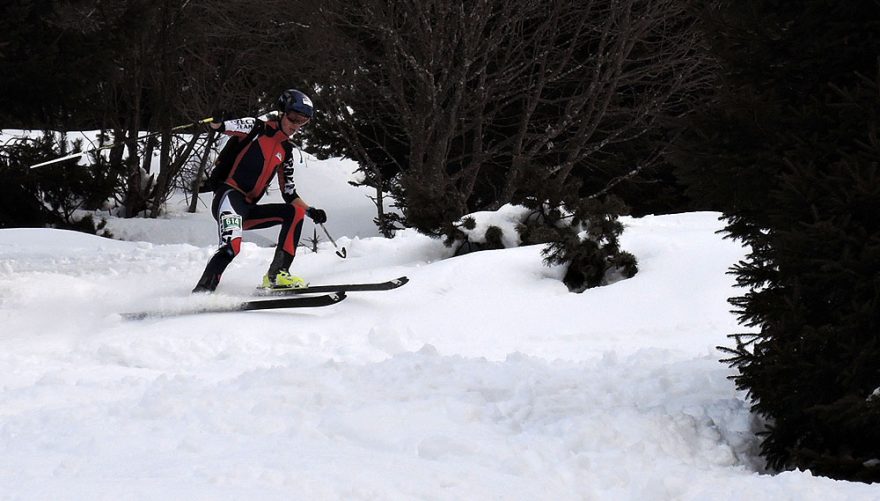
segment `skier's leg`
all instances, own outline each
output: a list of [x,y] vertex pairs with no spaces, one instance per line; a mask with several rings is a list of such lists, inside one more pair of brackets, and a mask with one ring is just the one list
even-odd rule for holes
[[213,213],[218,225],[219,248],[208,262],[202,276],[192,292],[209,292],[214,291],[219,283],[222,274],[240,250],[244,216],[249,212],[249,205],[244,200],[243,196],[235,190],[230,189],[217,194],[212,205]]
[[[292,263],[301,234],[305,211],[290,204],[267,204],[255,206],[244,222],[244,229],[255,229],[268,227],[281,224],[279,235],[274,257],[264,278],[264,287],[268,287],[281,285],[293,287],[306,285],[303,280],[289,275],[289,268]],[[278,279],[279,274],[284,278]]]

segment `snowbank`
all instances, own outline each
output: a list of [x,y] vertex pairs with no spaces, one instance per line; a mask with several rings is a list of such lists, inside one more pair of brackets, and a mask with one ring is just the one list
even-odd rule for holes
[[[624,499],[643,500],[878,499],[876,488],[793,472],[772,476],[757,473],[747,402],[733,387],[715,346],[727,342],[725,334],[740,331],[725,299],[737,293],[726,271],[745,251],[718,235],[717,213],[697,213],[627,220],[622,245],[638,257],[641,271],[635,278],[575,295],[559,282],[561,270],[542,266],[539,246],[492,251],[451,258],[441,243],[407,230],[391,241],[339,231],[338,243],[348,249],[348,259],[339,259],[327,242],[316,253],[300,250],[294,270],[314,283],[411,277],[409,285],[390,292],[354,293],[338,305],[320,309],[199,315],[138,322],[124,322],[117,313],[191,302],[190,291],[214,247],[192,228],[213,225],[204,215],[173,215],[158,221],[110,221],[114,234],[141,235],[143,242],[124,242],[54,230],[0,230],[0,495],[16,499]],[[271,258],[272,249],[247,242],[221,283],[218,299],[249,298]]]

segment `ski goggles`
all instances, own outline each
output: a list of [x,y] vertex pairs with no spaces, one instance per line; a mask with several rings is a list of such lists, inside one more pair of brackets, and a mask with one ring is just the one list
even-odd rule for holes
[[307,116],[295,111],[291,111],[286,113],[287,119],[295,125],[298,126],[302,126],[310,121],[310,117]]

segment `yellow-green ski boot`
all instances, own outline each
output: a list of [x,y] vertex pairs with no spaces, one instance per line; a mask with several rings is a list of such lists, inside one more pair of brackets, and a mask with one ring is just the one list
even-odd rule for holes
[[293,289],[304,288],[308,286],[308,282],[300,277],[292,275],[288,271],[281,270],[275,275],[274,279],[270,278],[268,274],[264,275],[262,283],[262,288],[267,289]]

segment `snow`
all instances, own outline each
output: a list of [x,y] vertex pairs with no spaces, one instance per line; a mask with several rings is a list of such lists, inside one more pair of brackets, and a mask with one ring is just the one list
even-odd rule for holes
[[[292,270],[315,284],[386,280],[406,274],[411,283],[394,291],[351,293],[343,303],[324,308],[179,316],[131,323],[118,313],[152,309],[173,310],[206,301],[231,302],[249,297],[272,257],[274,229],[250,236],[213,297],[193,297],[188,294],[214,249],[214,225],[208,213],[184,214],[185,200],[173,201],[164,219],[109,220],[108,228],[127,242],[50,229],[0,229],[0,499],[418,499],[829,500],[880,499],[875,487],[811,476],[810,472],[763,473],[745,395],[735,390],[716,345],[730,344],[725,335],[741,331],[725,299],[738,294],[726,269],[745,255],[745,249],[715,233],[723,226],[715,212],[624,219],[623,247],[637,256],[641,271],[634,278],[578,294],[569,294],[560,281],[562,269],[542,266],[540,245],[455,256],[439,242],[407,230],[391,240],[378,238],[371,222],[375,212],[364,191],[348,185],[350,163],[311,160],[299,170],[298,189],[309,202],[328,210],[328,228],[349,254],[341,260],[324,238],[317,253],[301,248]],[[515,208],[479,217],[483,225],[512,220]]]

